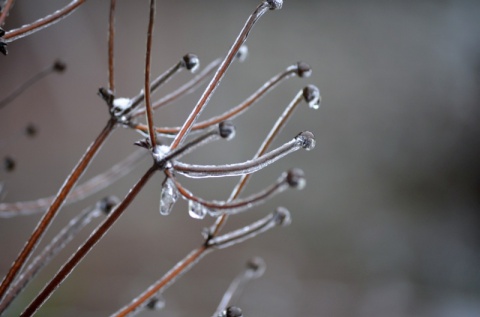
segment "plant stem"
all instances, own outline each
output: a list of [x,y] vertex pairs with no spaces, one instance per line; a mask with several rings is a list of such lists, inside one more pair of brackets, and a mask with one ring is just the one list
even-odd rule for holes
[[115,209],[111,211],[108,217],[104,221],[90,236],[84,243],[70,258],[37,296],[24,311],[20,316],[22,317],[31,316],[36,312],[51,295],[68,276],[73,270],[96,244],[107,232],[110,228],[123,213],[158,168],[155,164],[154,164],[131,189],[120,204]]
[[63,8],[58,10],[51,14],[45,17],[16,29],[6,32],[4,37],[6,43],[11,42],[29,35],[34,33],[53,24],[66,17],[87,0],[74,0]]
[[50,224],[65,201],[68,195],[95,155],[109,135],[115,126],[115,119],[110,119],[105,127],[99,135],[90,146],[77,164],[60,189],[57,195],[47,211],[41,219],[21,252],[13,264],[0,286],[0,297],[2,300],[6,292],[13,281],[18,275]]

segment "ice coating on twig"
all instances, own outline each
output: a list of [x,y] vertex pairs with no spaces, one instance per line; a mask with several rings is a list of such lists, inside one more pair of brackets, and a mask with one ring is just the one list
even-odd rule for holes
[[316,142],[313,133],[309,132],[310,131],[306,131],[301,133],[294,139],[297,141],[298,141],[302,148],[306,149],[308,151],[312,150],[315,146]]
[[316,86],[312,85],[309,85],[305,87],[303,91],[303,95],[308,104],[310,108],[315,109],[319,109],[321,102],[321,98],[320,91]]
[[220,249],[228,247],[244,241],[254,237],[261,233],[265,232],[274,227],[279,226],[284,226],[289,225],[291,221],[289,212],[286,208],[278,207],[274,212],[259,220],[251,224],[241,228],[219,236],[213,238],[208,241],[208,246]]
[[161,191],[160,200],[160,204],[159,211],[161,215],[169,215],[171,212],[174,205],[178,199],[179,195],[178,191],[174,183],[171,178],[167,177],[163,183]]
[[291,141],[257,158],[240,163],[221,165],[197,165],[174,162],[173,167],[177,172],[183,175],[194,178],[218,177],[231,176],[239,176],[255,172],[265,167],[287,155],[301,148],[309,150],[313,149],[315,142],[313,134],[307,131],[301,133]]
[[190,200],[188,203],[188,210],[190,217],[194,218],[195,219],[203,219],[206,215],[208,212],[207,208],[200,203],[196,201]]
[[246,286],[250,280],[258,278],[262,276],[266,269],[266,265],[264,260],[260,257],[254,257],[248,261],[243,271],[238,274],[235,278],[230,284],[228,288],[225,292],[216,310],[216,315],[220,313],[225,310],[227,306],[231,305],[232,303],[236,303],[243,292]]
[[0,305],[0,311],[4,311],[27,284],[30,281],[67,245],[79,232],[95,218],[99,216],[101,213],[105,213],[107,208],[113,208],[108,206],[114,205],[120,201],[116,196],[107,196],[92,207],[86,208],[78,215],[69,221],[69,222],[33,260],[15,281],[11,287],[7,292],[3,300]]

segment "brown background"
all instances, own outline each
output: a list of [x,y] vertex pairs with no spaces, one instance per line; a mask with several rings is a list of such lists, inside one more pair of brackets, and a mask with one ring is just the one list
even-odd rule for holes
[[[260,20],[247,41],[251,53],[245,64],[234,64],[201,118],[207,118],[239,103],[273,75],[299,60],[308,62],[315,71],[309,80],[291,79],[236,121],[237,133],[235,140],[209,145],[184,160],[204,164],[236,162],[250,159],[284,106],[308,82],[320,87],[324,101],[319,112],[301,107],[280,136],[277,146],[305,129],[316,134],[317,146],[312,152],[298,152],[254,176],[246,193],[252,193],[274,181],[283,170],[296,166],[305,170],[309,185],[301,192],[289,191],[248,213],[231,219],[231,229],[257,219],[280,204],[290,209],[294,220],[290,227],[275,230],[238,246],[209,255],[165,293],[166,310],[145,316],[211,316],[225,289],[249,257],[260,254],[269,266],[264,277],[251,283],[238,305],[250,316],[480,316],[479,174],[480,144],[479,132],[480,6],[474,1],[288,1],[280,12],[270,12]],[[106,85],[106,36],[108,1],[89,1],[71,16],[49,29],[9,44],[9,56],[0,58],[0,92],[3,97],[36,72],[60,57],[68,63],[68,71],[62,75],[52,75],[34,86],[0,112],[0,155],[16,158],[17,168],[11,173],[0,171],[7,193],[5,201],[28,200],[54,194],[75,163],[108,119],[104,102],[95,94],[98,88]],[[121,219],[40,311],[40,316],[104,316],[113,313],[155,281],[188,252],[201,243],[200,229],[213,223],[211,217],[201,221],[190,219],[183,200],[168,218],[158,215],[158,201],[162,177],[155,176]],[[189,51],[198,55],[203,65],[225,54],[257,1],[159,1],[154,43],[153,73],[157,75]],[[144,51],[148,9],[146,1],[118,1],[116,52],[116,76],[118,96],[134,96],[143,85]],[[0,272],[3,276],[30,233],[39,216],[0,220]],[[132,151],[138,134],[119,128],[99,154],[85,178],[103,171]],[[76,213],[103,196],[112,193],[122,197],[150,164],[146,158],[130,175],[92,199],[65,208],[47,235],[46,241]],[[17,1],[4,29],[9,30],[56,10],[68,1]],[[209,199],[225,199],[237,180],[181,180],[192,192]],[[77,239],[27,290],[8,313],[16,316],[81,241]],[[157,125],[181,125],[198,98],[198,93],[156,113]],[[192,77],[184,71],[161,91],[168,92]],[[40,128],[38,136],[29,140],[22,131],[30,121]]]

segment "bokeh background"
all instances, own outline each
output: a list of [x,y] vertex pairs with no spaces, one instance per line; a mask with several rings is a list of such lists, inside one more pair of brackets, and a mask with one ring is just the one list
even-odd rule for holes
[[[289,191],[248,213],[232,218],[226,229],[234,229],[259,218],[281,204],[289,209],[294,219],[290,227],[276,229],[240,245],[210,254],[165,292],[166,308],[144,316],[211,316],[228,285],[252,255],[264,257],[268,267],[264,277],[251,283],[238,303],[246,316],[480,316],[480,163],[479,87],[480,79],[480,4],[476,1],[286,1],[282,10],[265,14],[247,40],[251,56],[242,64],[234,63],[201,118],[220,113],[242,101],[269,78],[299,60],[309,63],[314,71],[311,79],[290,79],[235,122],[238,131],[235,140],[208,145],[187,157],[185,161],[206,164],[237,162],[250,159],[282,109],[305,84],[315,84],[322,90],[323,104],[317,112],[302,106],[279,137],[277,146],[305,129],[316,133],[317,147],[311,152],[300,151],[254,175],[245,194],[252,193],[273,182],[281,172],[292,167],[302,167],[309,183],[302,192]],[[59,57],[69,65],[66,73],[52,75],[36,84],[0,112],[0,155],[14,158],[17,166],[13,172],[0,171],[5,190],[4,201],[30,200],[54,194],[91,141],[102,129],[108,118],[105,104],[96,94],[98,88],[107,84],[107,33],[108,1],[89,1],[67,19],[50,28],[9,45],[9,56],[0,58],[0,92],[3,97]],[[104,316],[113,313],[154,282],[187,253],[202,243],[201,231],[215,220],[208,217],[202,221],[189,218],[185,201],[180,201],[171,215],[164,218],[157,213],[162,176],[155,176],[119,221],[40,311],[39,316]],[[225,54],[258,1],[184,1],[159,1],[154,39],[153,74],[159,74],[188,52],[198,54],[203,65]],[[145,1],[118,1],[116,37],[116,78],[117,96],[133,97],[142,87],[148,9]],[[0,219],[0,274],[4,275],[34,227],[39,216]],[[128,129],[118,129],[95,159],[84,180],[103,171],[136,149],[132,143],[141,137]],[[73,215],[108,194],[123,196],[151,163],[146,158],[127,177],[88,200],[65,207],[43,241],[48,241]],[[69,1],[17,1],[4,29],[9,30],[48,14]],[[95,226],[91,225],[34,281],[6,315],[15,317]],[[192,192],[208,199],[226,199],[237,180],[231,179],[181,180]],[[199,96],[198,92],[156,113],[156,125],[181,125]],[[184,71],[155,96],[171,91],[192,77]],[[39,129],[35,138],[28,138],[23,131],[30,122]]]

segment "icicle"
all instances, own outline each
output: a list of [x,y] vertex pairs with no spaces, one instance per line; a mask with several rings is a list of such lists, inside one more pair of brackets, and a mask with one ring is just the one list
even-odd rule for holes
[[170,214],[172,210],[173,206],[177,200],[179,196],[178,190],[177,189],[174,183],[171,178],[166,178],[162,186],[160,202],[160,206],[159,210],[160,214],[165,216]]
[[204,206],[198,202],[191,200],[190,200],[188,204],[188,208],[189,214],[192,218],[199,219],[203,219],[207,213],[208,211],[208,209]]

